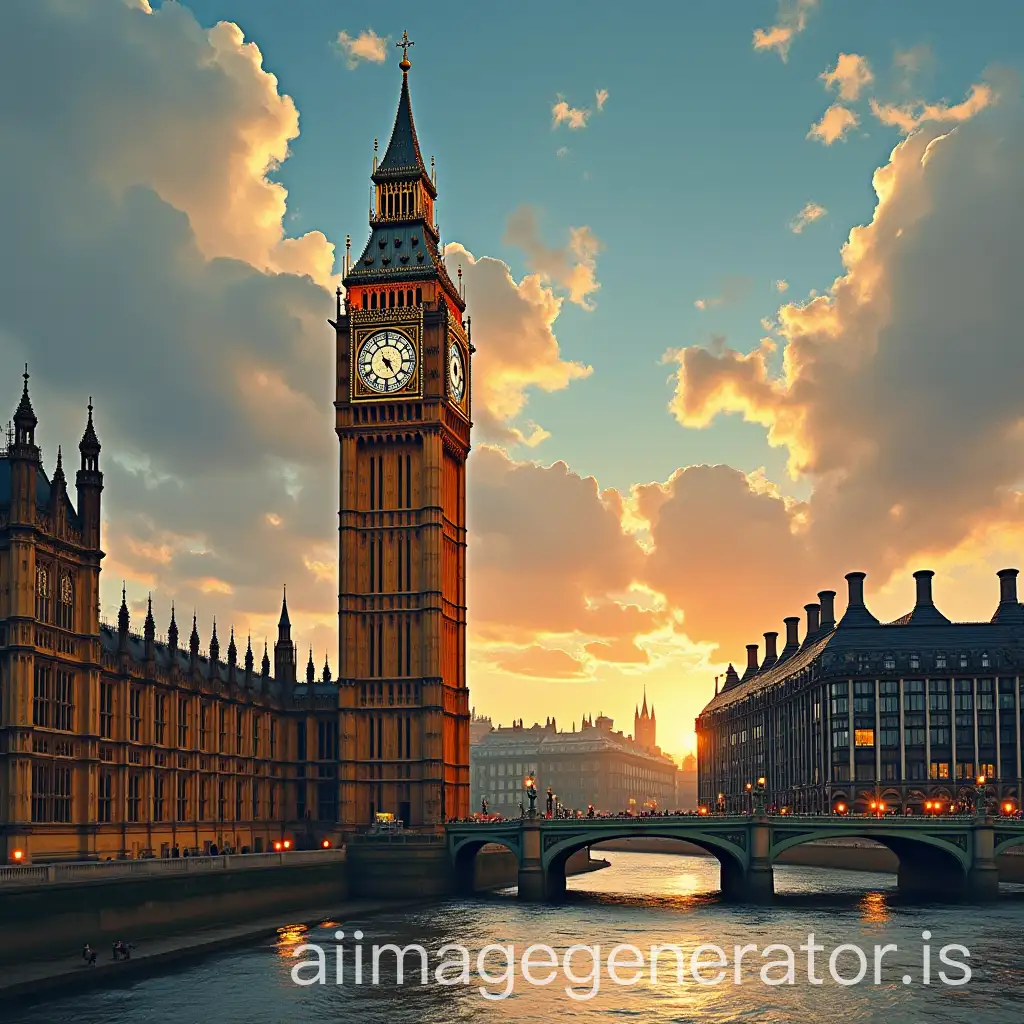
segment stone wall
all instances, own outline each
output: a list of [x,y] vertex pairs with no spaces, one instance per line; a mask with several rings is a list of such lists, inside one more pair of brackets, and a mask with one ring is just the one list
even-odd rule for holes
[[87,941],[102,952],[117,938],[129,942],[151,937],[257,920],[262,917],[323,907],[325,911],[348,898],[346,862],[337,859],[328,864],[285,865],[257,870],[228,870],[179,876],[133,877],[78,883],[5,888],[0,895],[0,964],[61,956],[79,950]]

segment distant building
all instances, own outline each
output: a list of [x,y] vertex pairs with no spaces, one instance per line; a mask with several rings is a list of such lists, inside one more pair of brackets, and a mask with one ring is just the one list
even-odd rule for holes
[[469,734],[470,747],[474,746],[483,740],[493,728],[492,721],[489,717],[477,716],[475,706],[471,711]]
[[914,573],[917,591],[915,608],[892,623],[882,624],[864,605],[862,572],[848,573],[849,596],[845,615],[836,623],[833,591],[819,592],[819,603],[807,605],[807,633],[800,643],[797,617],[786,618],[787,643],[776,655],[776,633],[765,633],[766,656],[759,666],[757,644],[748,645],[748,664],[742,679],[730,664],[724,684],[697,719],[700,799],[711,807],[740,810],[747,806],[746,786],[764,777],[767,803],[797,811],[827,812],[840,806],[861,813],[875,801],[894,811],[921,813],[932,807],[973,800],[978,776],[983,776],[988,798],[1021,807],[1021,715],[1024,692],[1024,606],[1017,599],[1017,569],[1000,570],[1000,599],[989,622],[953,623],[933,604],[930,569]]
[[526,805],[524,778],[534,776],[538,790],[538,810],[543,811],[547,788],[551,787],[561,805],[584,812],[591,803],[600,812],[675,808],[677,768],[671,758],[645,748],[615,728],[612,719],[601,715],[596,719],[584,719],[581,730],[559,731],[554,719],[525,728],[520,720],[511,727],[494,729],[470,750],[473,809],[479,811],[482,799],[487,798],[491,812],[516,817],[521,802]]
[[676,773],[676,796],[675,805],[678,809],[687,811],[698,809],[698,780],[697,759],[695,755],[689,753],[683,760],[682,765]]
[[656,740],[656,722],[654,706],[652,703],[649,714],[645,692],[643,700],[642,710],[636,710],[634,718],[634,730],[633,734],[637,745],[646,750],[652,751],[657,749]]

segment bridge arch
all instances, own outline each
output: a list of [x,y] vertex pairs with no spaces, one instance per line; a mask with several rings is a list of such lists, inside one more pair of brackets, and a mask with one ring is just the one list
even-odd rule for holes
[[486,846],[501,846],[514,855],[518,866],[522,861],[521,837],[518,830],[504,833],[489,833],[477,836],[472,835],[455,837],[448,846],[453,874],[453,887],[459,895],[471,895],[477,891],[478,871],[477,856]]
[[[901,892],[949,892],[950,896],[961,894],[966,884],[972,861],[969,850],[950,840],[916,829],[894,827],[894,819],[890,815],[874,826],[869,818],[857,823],[863,826],[843,832],[842,838],[869,840],[890,850],[898,859],[898,884]],[[811,842],[838,838],[834,829],[809,829],[773,829],[768,859],[774,864],[785,851]]]
[[[739,893],[743,889],[749,857],[745,845],[747,836],[740,832],[734,839],[696,829],[692,832],[675,828],[660,829],[643,827],[642,838],[675,840],[691,844],[715,857],[719,862],[721,874],[721,887],[723,894]],[[585,829],[566,837],[551,837],[554,841],[542,852],[542,867],[546,875],[547,889],[553,898],[563,898],[566,887],[566,863],[573,854],[586,847],[617,839],[638,838],[637,829],[626,826],[621,831],[605,827],[589,832]]]
[[997,827],[994,850],[994,856],[998,856],[1013,847],[1024,845],[1024,832],[1018,834],[1007,836],[1001,836],[998,831]]

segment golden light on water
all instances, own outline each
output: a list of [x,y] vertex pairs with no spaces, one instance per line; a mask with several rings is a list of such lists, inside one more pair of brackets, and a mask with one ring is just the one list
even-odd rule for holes
[[278,928],[277,932],[278,936],[277,949],[278,954],[284,957],[291,958],[294,947],[305,941],[309,930],[305,924],[290,924]]
[[867,892],[860,902],[859,908],[866,923],[884,923],[889,920],[890,915],[885,896],[880,892]]

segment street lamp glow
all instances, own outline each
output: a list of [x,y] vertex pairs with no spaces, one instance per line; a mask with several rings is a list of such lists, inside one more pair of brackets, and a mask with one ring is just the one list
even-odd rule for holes
[[977,786],[981,786],[985,785],[986,781],[986,777],[983,775],[979,775],[977,778]]
[[762,776],[757,779],[757,784],[763,788],[766,784],[766,778]]
[[12,860],[16,863],[22,863],[24,856],[24,852],[20,849],[15,849],[12,853]]

